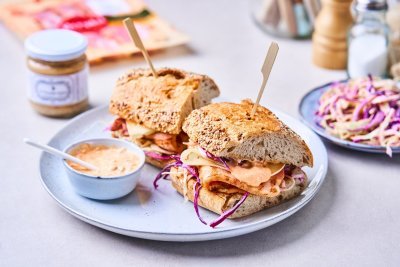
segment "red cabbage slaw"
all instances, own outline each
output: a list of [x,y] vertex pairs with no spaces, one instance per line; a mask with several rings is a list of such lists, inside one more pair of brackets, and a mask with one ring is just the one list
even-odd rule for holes
[[199,207],[198,202],[200,190],[202,188],[201,183],[200,184],[197,180],[196,183],[194,185],[194,196],[193,203],[195,211],[197,216],[200,221],[201,222],[205,225],[207,225],[207,223],[201,216],[199,211]]
[[[192,166],[186,164],[181,161],[179,155],[174,155],[168,157],[174,161],[163,168],[156,177],[153,183],[154,187],[157,189],[158,185],[157,182],[162,179],[166,179],[170,172],[172,167],[180,167],[187,170],[190,175],[196,179],[193,189],[194,192],[193,203],[196,214],[198,218],[203,224],[208,225],[207,223],[200,214],[198,201],[199,199],[199,194],[202,187],[200,178],[196,167]],[[217,226],[234,213],[243,203],[249,195],[247,191],[236,204],[230,209],[225,211],[215,220],[210,223],[209,226],[213,228]],[[306,179],[304,174],[299,168],[292,165],[286,165],[284,171],[286,175],[284,176],[294,180],[296,184],[301,183]],[[285,191],[291,189],[294,184],[292,186],[287,188],[281,188]],[[216,159],[219,157],[214,156],[210,153],[210,158],[212,157]]]
[[202,156],[206,158],[208,158],[215,161],[220,163],[224,166],[227,171],[230,171],[230,169],[228,165],[226,160],[224,158],[220,157],[218,157],[198,146],[199,151]]
[[219,218],[212,222],[210,224],[211,227],[214,228],[221,223],[227,218],[235,212],[243,203],[247,198],[249,194],[247,191],[238,202],[230,209],[222,213]]
[[386,152],[390,157],[392,154],[391,147],[400,146],[400,90],[396,85],[394,81],[388,79],[382,80],[369,75],[368,77],[350,80],[346,82],[338,82],[332,83],[329,89],[323,93],[319,100],[319,106],[316,112],[317,123],[329,133],[342,139],[359,143],[386,147]]
[[[165,166],[158,174],[155,178],[153,182],[154,188],[158,189],[158,181],[162,179],[166,179],[170,172],[172,167],[180,167],[188,171],[190,175],[196,179],[193,190],[194,192],[193,203],[196,214],[198,218],[203,224],[208,225],[206,221],[205,221],[200,214],[198,201],[199,199],[199,194],[202,187],[200,179],[197,168],[183,163],[178,155],[173,155],[168,158],[175,161]],[[249,194],[250,193],[246,192],[238,203],[236,203],[234,207],[224,212],[215,220],[210,223],[210,227],[214,228],[220,224],[237,210],[246,199]],[[210,153],[210,157],[219,158],[214,156]]]
[[180,159],[179,156],[173,158],[174,162],[171,163],[165,166],[158,174],[155,178],[153,182],[153,185],[157,190],[158,186],[157,182],[162,179],[166,179],[170,172],[172,167],[176,167],[176,168],[180,167],[186,169],[189,173],[189,174],[195,178],[196,178],[196,182],[194,185],[194,196],[193,200],[194,206],[195,211],[198,218],[203,224],[208,225],[205,221],[201,216],[199,211],[198,204],[199,193],[202,186],[201,185],[200,178],[198,174],[197,168],[188,165],[183,163]]

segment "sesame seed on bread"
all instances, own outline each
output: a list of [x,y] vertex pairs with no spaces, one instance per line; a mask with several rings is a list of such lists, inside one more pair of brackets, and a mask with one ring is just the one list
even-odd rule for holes
[[126,73],[118,79],[110,101],[109,108],[111,113],[124,119],[133,121],[146,127],[161,132],[173,134],[180,134],[183,121],[189,114],[194,109],[201,107],[210,103],[211,99],[219,95],[219,89],[213,80],[207,76],[184,71],[177,69],[163,68],[157,70],[158,77],[154,78],[150,69],[138,69],[132,70]]

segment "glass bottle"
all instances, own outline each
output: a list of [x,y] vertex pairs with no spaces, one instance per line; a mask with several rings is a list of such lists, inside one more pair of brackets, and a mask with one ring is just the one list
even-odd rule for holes
[[313,28],[313,22],[320,9],[320,0],[254,0],[250,2],[252,5],[252,14],[256,23],[261,29],[270,34],[281,37],[300,39],[305,39],[310,38]]
[[26,51],[28,56],[27,60],[28,72],[28,98],[33,108],[41,114],[52,117],[71,117],[87,109],[88,105],[88,63],[85,53],[88,43],[87,39],[82,35],[76,32],[60,29],[50,29],[36,32],[29,36],[25,42]]
[[388,36],[389,30],[385,18],[385,14],[387,10],[387,4],[385,0],[357,0],[354,5],[356,17],[356,22],[349,31],[348,42],[348,57],[347,72],[349,77],[353,78],[366,76],[366,75],[370,74],[374,76],[385,77],[387,76],[388,59]]
[[395,0],[397,1],[392,1],[392,5],[391,5],[387,14],[386,19],[390,29],[389,44],[389,59],[391,67],[391,74],[395,80],[400,81],[400,0]]

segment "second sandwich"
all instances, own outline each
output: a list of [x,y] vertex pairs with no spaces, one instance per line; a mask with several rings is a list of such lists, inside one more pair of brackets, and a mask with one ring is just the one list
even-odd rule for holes
[[145,150],[147,162],[158,167],[164,167],[176,155],[180,154],[184,149],[187,136],[182,130],[182,125],[185,118],[194,110],[210,103],[213,98],[219,96],[219,89],[212,79],[205,75],[201,75],[176,69],[165,68],[157,70],[158,78],[154,77],[149,69],[138,69],[130,71],[118,79],[110,101],[109,111],[117,117],[111,127],[112,135],[117,138],[124,138],[135,143]]

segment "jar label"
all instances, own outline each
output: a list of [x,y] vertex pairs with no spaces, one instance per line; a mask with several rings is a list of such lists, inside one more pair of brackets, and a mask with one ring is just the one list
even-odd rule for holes
[[84,69],[76,73],[65,75],[46,75],[38,74],[29,70],[29,85],[28,96],[30,100],[38,104],[53,106],[62,106],[71,105],[80,102],[88,97],[88,85],[87,81],[88,73],[88,67],[85,67]]

